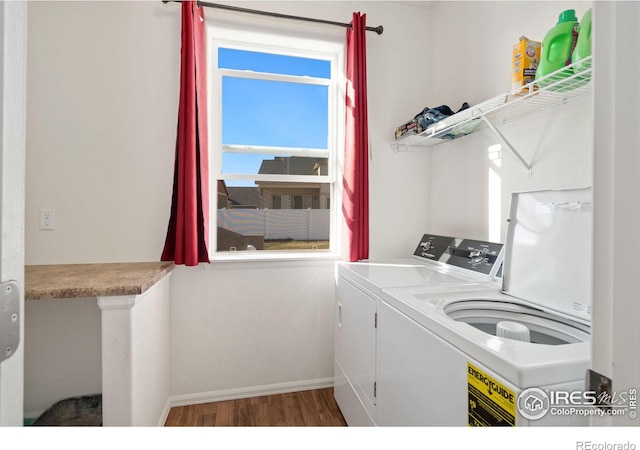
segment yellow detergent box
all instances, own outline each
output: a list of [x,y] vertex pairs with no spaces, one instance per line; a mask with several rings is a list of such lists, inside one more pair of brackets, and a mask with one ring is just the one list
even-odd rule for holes
[[534,81],[536,70],[540,61],[541,47],[541,42],[534,41],[522,36],[517,44],[513,45],[512,72],[512,90],[515,90],[525,85]]

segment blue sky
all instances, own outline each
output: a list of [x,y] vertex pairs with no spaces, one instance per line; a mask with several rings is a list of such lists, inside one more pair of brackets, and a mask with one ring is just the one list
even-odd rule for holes
[[[229,77],[224,77],[222,105],[223,110],[222,133],[223,144],[309,148],[326,149],[328,131],[327,112],[328,88],[323,86]],[[224,68],[291,75],[330,78],[330,65],[329,61],[220,48],[218,54],[218,66]],[[263,159],[272,159],[274,155],[258,155],[226,153],[223,157],[223,173],[257,173]],[[228,181],[227,185],[253,185],[253,183],[232,182]]]

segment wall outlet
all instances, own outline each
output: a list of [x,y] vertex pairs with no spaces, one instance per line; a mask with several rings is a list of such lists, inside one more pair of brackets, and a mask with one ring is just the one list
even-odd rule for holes
[[55,230],[55,209],[40,209],[40,230]]

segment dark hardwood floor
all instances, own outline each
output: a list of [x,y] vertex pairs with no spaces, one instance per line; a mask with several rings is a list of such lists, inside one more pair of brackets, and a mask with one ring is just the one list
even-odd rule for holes
[[313,426],[347,426],[333,396],[333,388],[322,389],[272,395],[171,408],[164,426]]

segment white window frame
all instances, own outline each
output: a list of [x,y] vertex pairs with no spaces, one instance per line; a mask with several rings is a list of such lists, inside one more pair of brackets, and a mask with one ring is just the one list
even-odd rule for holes
[[[335,39],[310,39],[272,32],[240,29],[214,22],[207,24],[207,59],[210,183],[210,205],[209,256],[211,260],[280,260],[303,259],[339,259],[341,254],[342,216],[336,205],[342,205],[342,186],[344,143],[345,97],[345,44]],[[222,146],[222,76],[227,75],[283,81],[308,78],[274,74],[256,76],[252,71],[240,71],[218,68],[218,51],[220,47],[326,60],[331,61],[331,79],[326,82],[318,82],[329,86],[328,152],[311,149],[280,149],[272,147],[242,146]],[[329,183],[331,191],[330,214],[330,250],[319,250],[290,252],[279,250],[217,252],[217,180],[242,180]],[[261,174],[222,174],[222,152],[230,148],[237,152],[276,154],[280,151],[287,155],[329,157],[328,175],[305,176]]]

